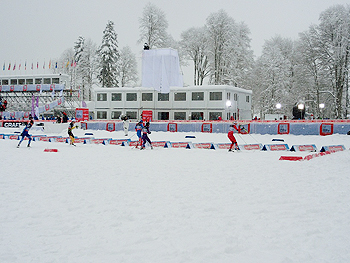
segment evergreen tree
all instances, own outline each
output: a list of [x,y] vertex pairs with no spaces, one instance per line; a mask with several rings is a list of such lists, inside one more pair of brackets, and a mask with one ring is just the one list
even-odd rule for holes
[[97,52],[99,59],[99,69],[98,78],[103,88],[104,87],[118,87],[118,64],[119,56],[118,46],[117,35],[114,29],[114,24],[112,21],[108,21],[107,25],[103,33],[102,43]]

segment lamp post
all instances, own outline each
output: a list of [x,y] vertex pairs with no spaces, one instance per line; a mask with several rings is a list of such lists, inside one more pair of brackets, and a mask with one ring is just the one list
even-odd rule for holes
[[[275,107],[276,107],[277,111],[278,116],[280,113],[280,111],[282,107],[281,103],[277,103]],[[278,118],[281,119],[280,115]]]
[[303,119],[303,113],[302,115],[305,105],[303,103],[299,103],[301,104],[298,104],[298,108],[300,112],[300,119]]
[[324,114],[323,110],[325,106],[325,104],[324,103],[320,103],[319,106],[322,117],[323,120],[324,118]]

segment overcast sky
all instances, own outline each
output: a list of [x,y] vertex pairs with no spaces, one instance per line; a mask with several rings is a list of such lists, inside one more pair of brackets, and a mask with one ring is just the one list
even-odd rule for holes
[[[299,33],[307,30],[310,25],[319,23],[318,19],[321,12],[336,4],[347,4],[350,0],[217,0],[213,1],[197,0],[129,0],[125,1],[119,0],[29,0],[1,0],[0,5],[1,9],[0,22],[0,75],[11,74],[16,72],[2,71],[2,65],[10,63],[38,62],[41,64],[45,61],[58,58],[68,48],[73,47],[75,42],[80,35],[86,38],[91,38],[95,43],[100,44],[103,31],[109,19],[115,23],[115,30],[118,35],[119,47],[130,46],[141,64],[142,44],[136,43],[139,38],[139,19],[146,4],[151,2],[164,11],[169,24],[168,33],[172,35],[175,40],[180,40],[180,33],[192,27],[199,27],[204,25],[208,16],[212,13],[223,9],[237,22],[244,22],[249,28],[251,32],[251,45],[256,57],[261,55],[262,47],[265,41],[277,35],[297,39]],[[191,84],[191,76],[187,76],[184,70],[186,84]],[[22,70],[21,74],[31,74]]]

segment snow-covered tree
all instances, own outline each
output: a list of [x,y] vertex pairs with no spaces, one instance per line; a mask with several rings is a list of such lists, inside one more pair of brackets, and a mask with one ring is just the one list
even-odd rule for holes
[[225,84],[225,80],[227,76],[228,71],[227,66],[227,61],[225,57],[227,53],[227,48],[231,39],[233,38],[236,32],[235,23],[233,19],[223,10],[220,10],[216,13],[210,14],[206,21],[206,28],[208,35],[208,40],[209,44],[208,48],[209,54],[210,76],[210,83],[217,85],[221,84]]
[[187,57],[193,61],[194,67],[194,85],[203,85],[203,82],[206,76],[207,77],[209,73],[208,54],[208,43],[206,31],[204,27],[200,28],[191,28],[185,31],[181,35],[181,50]]
[[85,100],[92,100],[92,86],[94,82],[97,75],[97,59],[96,52],[97,48],[95,43],[90,39],[86,40],[80,36],[75,44],[75,50],[76,72],[76,84],[80,87],[81,91],[82,99]]
[[139,20],[140,37],[137,43],[147,43],[150,48],[161,48],[168,47],[167,45],[169,42],[169,35],[167,34],[168,22],[164,12],[152,3],[149,3],[144,7],[142,16]]
[[215,85],[224,84],[239,86],[248,86],[246,81],[248,73],[250,73],[254,62],[253,57],[253,53],[250,48],[250,37],[249,39],[250,30],[244,23],[236,24],[233,18],[232,18],[223,10],[219,10],[218,12],[210,14],[206,21],[205,27],[207,32],[208,46],[207,50],[209,59],[210,73],[210,83]]
[[319,40],[320,58],[324,66],[328,66],[328,72],[331,78],[332,94],[334,98],[335,114],[335,118],[343,118],[345,114],[344,107],[346,104],[344,97],[345,94],[348,89],[348,84],[350,53],[350,6],[338,5],[331,7],[320,14],[320,24],[315,32]]
[[117,35],[114,29],[114,24],[112,21],[108,21],[107,25],[103,33],[102,43],[97,51],[99,62],[99,71],[98,78],[103,88],[104,87],[118,87],[118,64],[119,56],[118,46]]
[[236,29],[234,37],[229,40],[226,54],[225,58],[228,72],[225,83],[243,88],[250,88],[250,76],[253,68],[254,62],[253,52],[250,46],[250,40],[249,36],[250,32],[249,28],[243,23],[239,23],[241,24],[236,25]]
[[120,81],[121,87],[124,87],[128,85],[135,85],[138,79],[137,72],[137,63],[135,54],[133,54],[131,50],[128,46],[121,49],[120,54],[119,65],[119,69]]
[[284,39],[278,36],[264,42],[263,54],[258,58],[255,69],[255,75],[256,83],[253,89],[253,93],[256,111],[259,111],[261,115],[268,113],[276,113],[276,104],[279,103],[283,105],[282,109],[281,109],[284,114],[291,116],[293,106],[301,100],[303,99],[303,94],[300,94],[295,86],[295,70],[294,47],[294,42],[289,39]]

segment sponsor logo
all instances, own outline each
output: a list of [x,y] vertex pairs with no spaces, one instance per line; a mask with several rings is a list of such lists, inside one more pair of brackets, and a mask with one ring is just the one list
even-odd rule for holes
[[23,124],[20,122],[4,122],[3,125],[4,128],[18,128]]
[[244,145],[244,149],[247,150],[260,150],[260,145],[258,144],[254,144],[252,145]]
[[212,144],[210,143],[196,143],[192,145],[196,148],[203,149],[210,149]]
[[286,146],[284,145],[270,145],[270,150],[272,151],[287,150]]
[[299,151],[314,151],[315,150],[313,146],[311,145],[302,145],[300,146],[299,147]]

